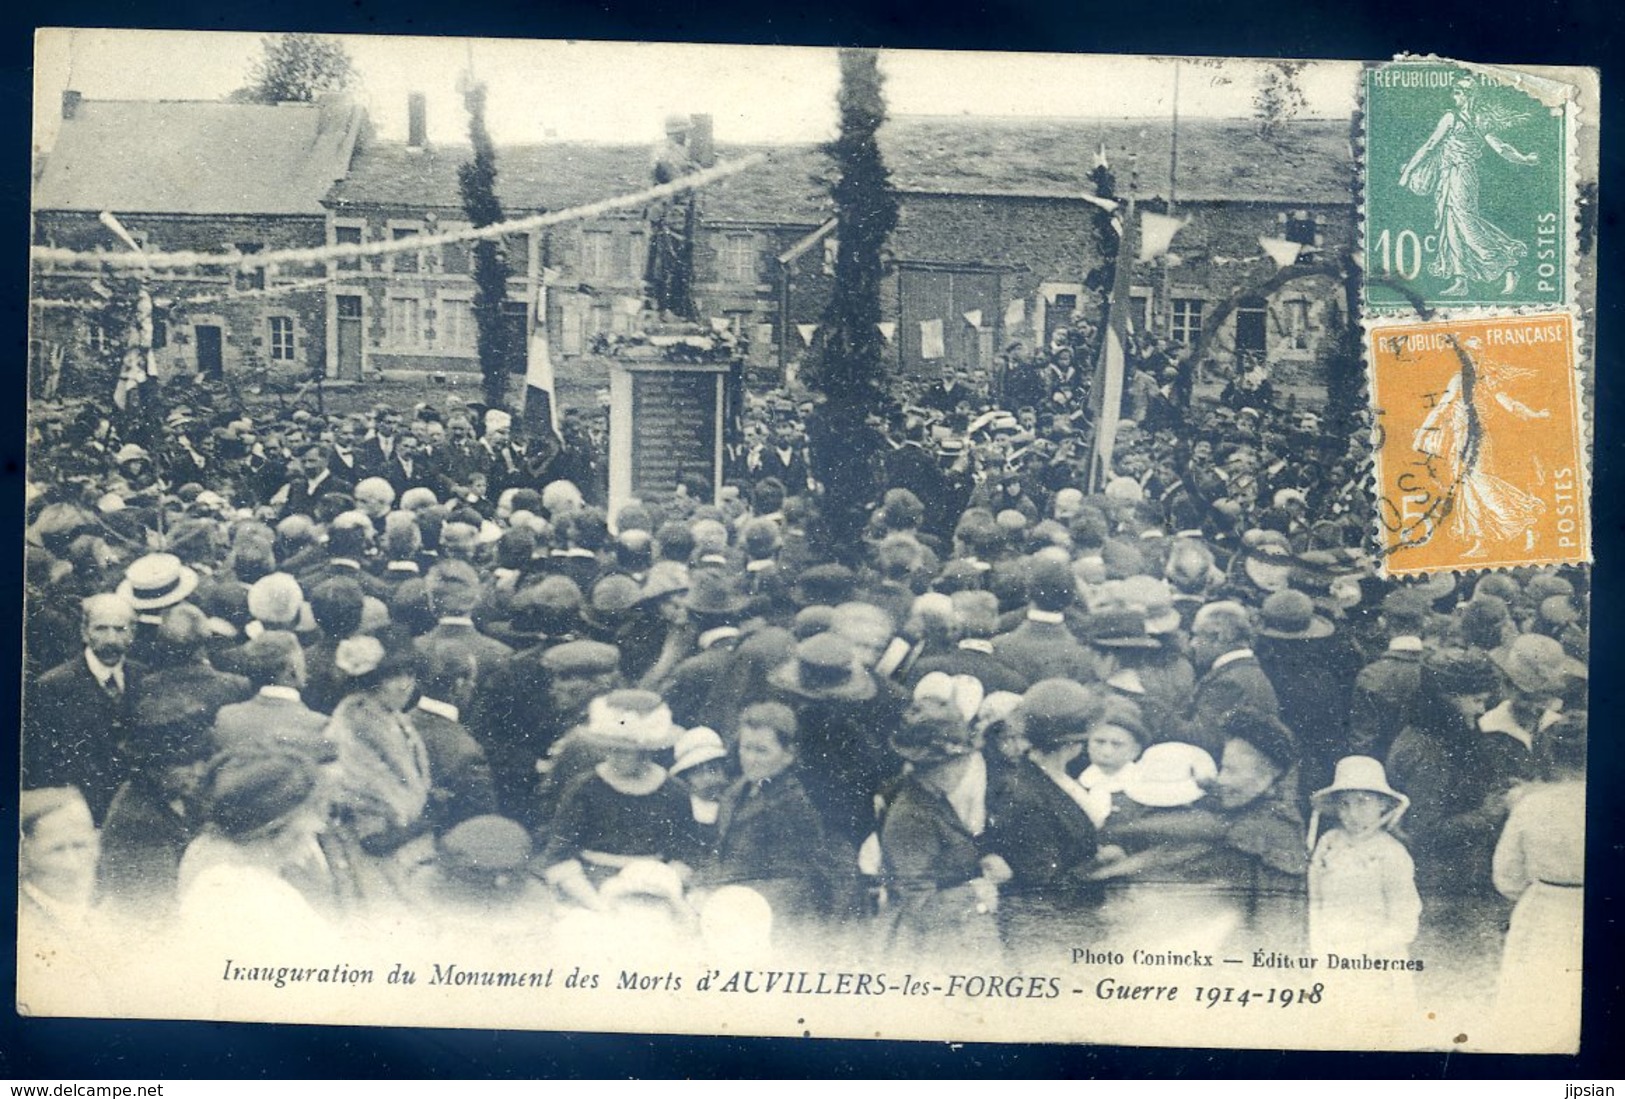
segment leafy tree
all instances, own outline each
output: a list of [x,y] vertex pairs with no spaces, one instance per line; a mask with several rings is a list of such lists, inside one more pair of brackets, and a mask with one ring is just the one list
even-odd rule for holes
[[810,439],[815,473],[825,488],[825,516],[835,547],[856,547],[875,489],[874,467],[882,440],[866,423],[866,416],[879,410],[884,400],[884,342],[878,327],[882,317],[880,294],[884,269],[882,251],[897,222],[898,204],[875,135],[887,117],[876,50],[844,48],[840,53],[839,136],[825,148],[839,174],[831,189],[837,213],[837,240],[832,298],[823,319],[824,345],[810,382],[825,398]]
[[1267,64],[1261,75],[1254,100],[1256,126],[1261,136],[1272,139],[1279,138],[1285,126],[1298,116],[1306,107],[1306,99],[1299,79],[1305,63],[1292,61],[1279,61]]
[[271,104],[282,102],[312,102],[325,93],[343,90],[353,85],[356,75],[353,62],[345,48],[338,40],[307,33],[291,33],[262,37],[262,56],[254,63],[248,84],[232,93],[229,98],[236,102]]
[[[504,324],[503,311],[510,271],[502,241],[482,238],[473,245],[476,290],[472,306],[476,326],[477,348],[482,376],[485,404],[493,409],[506,407],[507,375],[513,351],[509,328]],[[485,123],[486,85],[472,82],[464,88],[465,105],[468,112],[472,159],[458,166],[459,187],[465,212],[473,228],[480,228],[501,222],[504,214],[495,192],[497,172],[495,147]]]

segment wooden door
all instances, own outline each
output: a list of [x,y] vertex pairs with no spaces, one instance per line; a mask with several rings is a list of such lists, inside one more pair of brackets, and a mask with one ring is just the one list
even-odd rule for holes
[[196,343],[198,372],[208,378],[217,379],[223,376],[223,348],[222,329],[217,325],[197,325],[194,329]]
[[363,329],[362,300],[359,295],[340,295],[337,299],[337,379],[359,381],[363,372]]

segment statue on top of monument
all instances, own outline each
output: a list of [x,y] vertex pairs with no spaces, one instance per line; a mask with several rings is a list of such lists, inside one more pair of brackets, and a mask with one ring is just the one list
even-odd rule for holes
[[[694,264],[693,245],[697,221],[696,200],[693,191],[657,202],[648,211],[650,230],[646,277],[650,285],[654,305],[663,320],[694,320],[696,313],[692,293]],[[670,115],[665,124],[666,138],[653,157],[653,180],[659,186],[701,170],[704,166],[695,154],[692,122],[687,116]]]

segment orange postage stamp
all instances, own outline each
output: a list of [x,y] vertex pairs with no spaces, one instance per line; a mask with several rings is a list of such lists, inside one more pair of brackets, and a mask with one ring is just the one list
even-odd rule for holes
[[1571,315],[1557,314],[1487,317],[1378,327],[1369,331],[1372,399],[1376,421],[1374,453],[1379,536],[1388,573],[1395,575],[1591,561],[1584,450]]

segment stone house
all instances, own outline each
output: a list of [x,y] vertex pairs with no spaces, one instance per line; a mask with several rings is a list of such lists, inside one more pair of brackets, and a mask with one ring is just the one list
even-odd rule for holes
[[[336,377],[360,379],[404,371],[477,372],[471,248],[459,245],[340,262],[329,292],[329,356]],[[513,372],[522,372],[530,335],[545,320],[552,356],[566,361],[590,355],[597,337],[630,334],[642,304],[649,240],[647,211],[631,208],[506,238],[511,274],[505,311],[515,329]],[[777,257],[827,220],[827,199],[816,185],[795,175],[770,161],[705,189],[700,202],[700,231],[696,241],[694,295],[702,316],[726,320],[765,363],[776,345],[782,274]],[[458,166],[471,158],[468,146],[429,144],[422,99],[412,97],[407,142],[366,140],[358,148],[349,173],[326,197],[330,243],[375,241],[467,227],[458,185]],[[652,146],[553,142],[502,146],[497,152],[497,195],[508,220],[582,206],[651,186]],[[797,317],[822,308],[821,298],[803,299]],[[719,151],[724,159],[756,151],[732,146]],[[538,317],[537,303],[546,300],[546,317]]]
[[[1177,152],[1170,122],[1155,120],[1087,120],[908,118],[890,120],[880,136],[900,202],[887,309],[900,323],[894,346],[900,371],[934,374],[945,360],[991,368],[995,351],[1012,341],[1044,341],[1076,308],[1101,300],[1086,283],[1101,261],[1095,227],[1097,208],[1079,196],[1093,192],[1088,175],[1103,156],[1115,175],[1119,196],[1135,192],[1142,210],[1167,211],[1184,220],[1167,257],[1134,265],[1132,324],[1139,331],[1194,347],[1211,326],[1205,355],[1221,362],[1241,356],[1265,357],[1277,370],[1312,380],[1344,318],[1340,280],[1306,273],[1313,265],[1348,252],[1357,236],[1353,159],[1347,122],[1295,122],[1277,140],[1263,136],[1246,120],[1187,119],[1180,122]],[[1258,238],[1284,238],[1304,246],[1297,260],[1307,271],[1267,293],[1248,294],[1277,271]],[[941,361],[923,355],[921,321],[942,323]]]
[[[207,101],[95,101],[70,90],[62,100],[62,128],[34,183],[32,240],[34,244],[90,252],[129,252],[129,247],[101,218],[109,212],[141,248],[157,251],[260,252],[319,246],[327,239],[327,213],[320,200],[349,169],[350,158],[367,124],[364,111],[340,96],[314,104],[261,105]],[[244,271],[215,268],[154,271],[147,279],[154,305],[153,343],[159,375],[187,374],[307,377],[326,361],[327,325],[323,267],[317,264]],[[34,266],[30,357],[94,369],[109,335],[99,329],[98,295],[107,289],[97,269]]]

